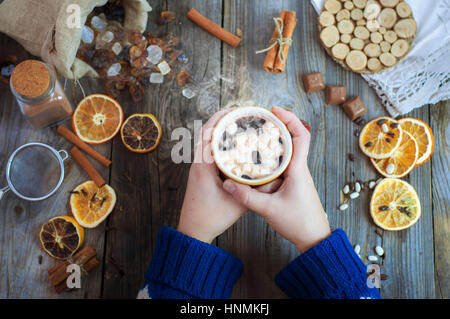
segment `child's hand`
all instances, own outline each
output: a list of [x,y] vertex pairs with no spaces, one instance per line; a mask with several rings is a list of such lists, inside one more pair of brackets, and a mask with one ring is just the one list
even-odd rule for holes
[[307,158],[310,140],[310,134],[294,114],[277,107],[273,107],[272,112],[286,125],[293,136],[293,154],[291,162],[284,174],[284,179],[279,189],[271,194],[266,194],[247,185],[240,184],[228,179],[224,182],[223,187],[238,202],[263,216],[272,227],[284,237],[290,241],[302,252],[314,246],[331,234],[327,218],[323,209],[307,165]]
[[[219,176],[219,171],[213,160],[211,153],[211,139],[212,131],[217,121],[232,109],[228,109],[215,113],[203,127],[200,135],[200,139],[195,152],[194,163],[191,164],[186,192],[181,212],[180,220],[177,230],[187,235],[207,243],[211,243],[215,237],[221,234],[237,221],[247,210],[246,207],[236,202],[222,187],[223,182]],[[276,181],[258,188],[260,192],[270,192],[279,187],[281,181]]]

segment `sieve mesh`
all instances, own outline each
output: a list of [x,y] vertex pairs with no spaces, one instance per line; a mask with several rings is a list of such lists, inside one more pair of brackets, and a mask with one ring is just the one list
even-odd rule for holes
[[39,198],[45,196],[54,190],[58,185],[62,173],[59,160],[51,150],[45,147],[38,145],[30,145],[18,151],[12,159],[9,169],[9,178],[12,185],[19,194],[31,198]]

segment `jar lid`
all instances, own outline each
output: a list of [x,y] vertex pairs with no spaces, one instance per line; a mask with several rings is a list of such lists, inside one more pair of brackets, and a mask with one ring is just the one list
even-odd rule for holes
[[16,92],[25,97],[30,98],[35,98],[40,96],[44,94],[48,89],[50,82],[50,73],[45,64],[39,61],[35,60],[26,60],[17,65],[14,70],[11,76],[11,82],[13,87]]

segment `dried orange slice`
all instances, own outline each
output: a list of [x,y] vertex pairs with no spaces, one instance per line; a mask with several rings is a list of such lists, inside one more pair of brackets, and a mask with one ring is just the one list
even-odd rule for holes
[[70,202],[71,210],[73,215],[80,225],[87,228],[94,228],[104,221],[112,211],[116,202],[116,195],[114,190],[109,185],[105,185],[99,188],[93,181],[88,181],[81,184],[74,189],[70,198]]
[[399,123],[394,119],[387,117],[380,117],[371,121],[365,125],[360,134],[359,145],[363,153],[370,157],[377,159],[388,158],[393,154],[400,144],[402,137],[402,130],[399,126]]
[[400,178],[406,175],[415,167],[418,156],[419,155],[417,143],[413,136],[407,132],[403,130],[402,140],[399,147],[395,151],[391,157],[384,159],[376,159],[370,158],[372,163],[379,173],[386,177]]
[[100,144],[106,142],[114,137],[119,132],[123,119],[123,110],[119,103],[111,97],[101,94],[93,94],[84,98],[78,105],[72,117],[72,123],[74,131],[80,139],[87,143],[94,144]]
[[123,144],[132,152],[141,153],[146,153],[151,151],[156,148],[160,141],[162,133],[161,126],[153,114],[134,114],[126,119],[121,129],[121,136]]
[[386,178],[379,182],[375,188],[370,203],[370,213],[376,225],[386,230],[400,230],[408,228],[415,224],[421,215],[421,207],[419,198],[414,188],[409,184],[403,180],[392,178]]
[[83,243],[84,239],[84,229],[79,225],[75,219],[69,216],[59,216],[51,219],[46,223],[42,225],[41,230],[39,235],[41,244],[44,251],[52,257],[58,259],[65,259],[73,255]]
[[433,153],[434,149],[434,136],[430,127],[424,122],[418,119],[412,118],[403,118],[398,121],[402,130],[407,132],[411,134],[415,139],[417,143],[418,147],[418,158],[416,164],[418,166],[423,164],[428,161]]

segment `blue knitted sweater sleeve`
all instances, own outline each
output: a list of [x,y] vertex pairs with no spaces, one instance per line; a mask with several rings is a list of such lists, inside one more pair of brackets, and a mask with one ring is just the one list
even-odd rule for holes
[[352,299],[369,298],[377,299],[381,298],[377,288],[369,288],[367,282],[366,267],[360,258],[354,251],[344,231],[340,229],[333,231],[331,236],[325,239],[315,246],[303,253],[284,268],[281,272],[276,275],[275,280],[276,284],[291,298],[312,298],[316,299],[329,298],[335,299],[340,298]]
[[144,285],[139,293],[138,298],[166,299],[222,299],[230,297],[234,285],[242,274],[242,263],[238,258],[215,246],[200,241],[185,235],[169,227],[162,227],[159,231],[155,251],[148,269],[145,275],[145,281]]
[[[194,239],[168,227],[162,227],[159,232],[155,251],[149,267],[145,275],[145,283],[137,298],[171,298],[175,299],[207,298],[229,298],[234,285],[242,274],[242,264],[240,260],[219,248]],[[282,270],[275,278],[277,284],[290,298],[380,298],[377,288],[368,288],[366,281],[366,267],[355,253],[347,238],[346,234],[341,230],[335,230],[332,235],[298,257]]]

